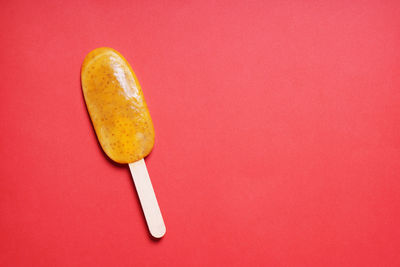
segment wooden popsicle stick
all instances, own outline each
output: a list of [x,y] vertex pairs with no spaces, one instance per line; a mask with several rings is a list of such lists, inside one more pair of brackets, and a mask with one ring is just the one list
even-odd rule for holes
[[162,216],[151,182],[145,163],[144,159],[129,164],[130,171],[138,194],[145,217],[150,233],[154,238],[160,238],[165,235],[166,229]]

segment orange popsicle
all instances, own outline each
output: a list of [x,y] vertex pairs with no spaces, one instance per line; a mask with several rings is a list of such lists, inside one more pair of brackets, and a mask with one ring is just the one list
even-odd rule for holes
[[150,232],[153,237],[160,238],[165,234],[166,229],[145,164],[144,159],[152,150],[154,143],[154,128],[140,85],[130,65],[122,55],[113,49],[103,47],[91,51],[85,58],[82,66],[81,75],[82,88],[87,108],[97,136],[102,148],[109,158],[118,163],[128,163]]
[[89,113],[99,141],[105,153],[114,161],[120,163],[131,163],[140,160],[149,154],[153,147],[154,143],[154,130],[152,121],[139,83],[134,73],[129,64],[120,53],[110,48],[99,48],[90,52],[86,57],[83,63],[81,77],[84,96]]

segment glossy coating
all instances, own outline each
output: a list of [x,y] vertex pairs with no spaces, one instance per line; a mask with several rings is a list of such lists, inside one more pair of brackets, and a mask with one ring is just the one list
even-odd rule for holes
[[150,153],[154,144],[154,130],[151,118],[139,83],[132,69],[129,64],[122,55],[113,49],[109,48],[99,48],[90,52],[85,58],[82,66],[81,75],[82,88],[86,104],[98,139],[105,153],[114,161],[118,163],[131,163],[140,160]]

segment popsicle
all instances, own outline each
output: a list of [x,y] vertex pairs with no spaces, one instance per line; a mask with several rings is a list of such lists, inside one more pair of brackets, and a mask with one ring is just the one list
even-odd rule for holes
[[102,47],[92,51],[85,57],[81,71],[81,78],[82,88],[86,105],[99,142],[103,150],[110,159],[121,164],[128,164],[141,204],[150,233],[154,238],[160,238],[167,232],[147,170],[144,159],[151,151],[154,145],[154,139],[155,135],[152,120],[139,83],[130,65],[120,53],[111,48]]

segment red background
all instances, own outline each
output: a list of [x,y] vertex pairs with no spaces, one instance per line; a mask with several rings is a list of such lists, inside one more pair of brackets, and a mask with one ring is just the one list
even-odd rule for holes
[[[400,1],[390,1],[206,1],[3,1],[0,5],[0,262],[1,266],[304,266],[400,266]],[[99,147],[86,110],[80,87],[80,66],[87,52],[102,45],[118,49],[130,61],[142,85],[156,129],[156,146],[146,162],[167,226],[167,235],[159,243],[150,239],[128,169],[111,164]]]

